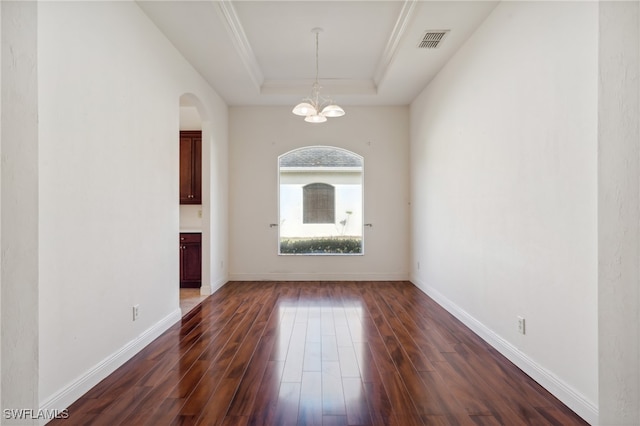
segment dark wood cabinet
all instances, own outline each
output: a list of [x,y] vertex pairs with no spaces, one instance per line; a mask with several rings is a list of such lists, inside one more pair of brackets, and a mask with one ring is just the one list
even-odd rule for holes
[[201,234],[197,233],[180,233],[180,287],[185,288],[199,288],[201,284]]
[[201,131],[180,131],[180,204],[202,204],[202,142]]

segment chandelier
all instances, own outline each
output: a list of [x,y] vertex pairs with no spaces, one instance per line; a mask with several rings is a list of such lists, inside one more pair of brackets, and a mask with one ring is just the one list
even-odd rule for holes
[[318,80],[318,45],[319,33],[323,31],[322,28],[314,28],[310,31],[315,34],[316,40],[316,74],[315,81],[312,86],[311,95],[295,106],[292,112],[296,115],[305,117],[305,121],[311,123],[321,123],[326,122],[328,117],[330,118],[343,116],[345,113],[341,107],[333,103],[330,98],[326,98],[320,95],[320,87]]

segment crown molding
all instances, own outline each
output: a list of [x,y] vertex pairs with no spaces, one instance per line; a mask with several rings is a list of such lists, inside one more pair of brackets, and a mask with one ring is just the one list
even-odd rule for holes
[[373,75],[374,76],[373,80],[376,86],[380,86],[386,76],[390,66],[397,53],[402,38],[406,30],[415,11],[415,7],[419,0],[405,0],[393,30],[391,33],[379,62]]
[[243,26],[231,1],[229,0],[223,0],[214,2],[217,5],[217,9],[222,18],[228,32],[231,38],[235,48],[249,74],[249,75],[257,90],[260,90],[264,80],[263,74],[244,30]]

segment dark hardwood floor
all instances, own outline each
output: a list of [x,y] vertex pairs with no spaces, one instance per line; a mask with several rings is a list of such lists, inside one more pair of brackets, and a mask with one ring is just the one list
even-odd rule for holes
[[409,282],[230,282],[196,308],[132,359],[69,407],[69,419],[54,420],[51,425],[119,425],[348,425],[585,425],[584,421]]

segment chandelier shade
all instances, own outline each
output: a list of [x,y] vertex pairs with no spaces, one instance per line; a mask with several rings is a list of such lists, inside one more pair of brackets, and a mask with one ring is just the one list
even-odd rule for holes
[[307,102],[302,102],[297,105],[294,108],[292,112],[296,115],[301,116],[315,115],[317,114],[317,110],[314,106]]
[[314,123],[322,123],[327,121],[327,117],[320,114],[315,114],[313,115],[307,115],[304,120],[305,122]]
[[324,109],[320,112],[323,116],[332,118],[335,117],[340,117],[344,115],[345,115],[345,113],[343,109],[339,106],[335,104],[330,104],[323,108]]
[[320,28],[313,28],[311,33],[315,33],[316,41],[316,76],[312,88],[311,95],[293,108],[292,113],[296,115],[305,117],[305,122],[314,123],[321,123],[326,122],[328,118],[340,117],[346,114],[341,107],[337,105],[329,98],[324,97],[320,95],[320,87],[318,79],[319,62],[318,57],[319,34],[323,30]]

